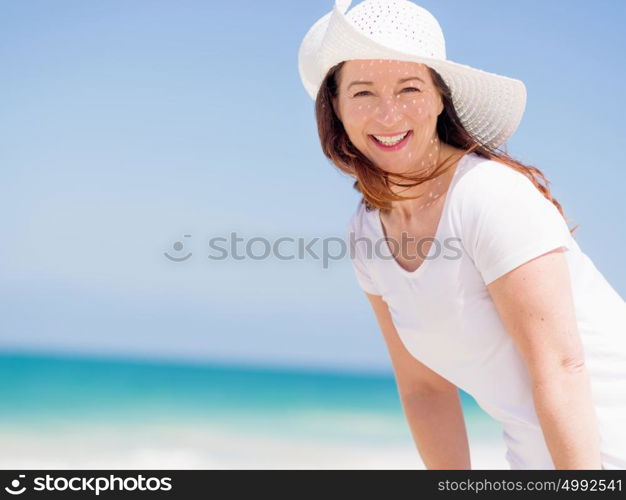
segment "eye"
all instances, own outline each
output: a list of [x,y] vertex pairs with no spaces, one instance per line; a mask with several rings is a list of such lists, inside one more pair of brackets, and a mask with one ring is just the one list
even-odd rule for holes
[[[407,87],[402,90],[410,90],[419,92],[421,91],[417,88],[413,87]],[[361,91],[357,93],[352,97],[356,97],[362,94],[369,93],[369,91]]]

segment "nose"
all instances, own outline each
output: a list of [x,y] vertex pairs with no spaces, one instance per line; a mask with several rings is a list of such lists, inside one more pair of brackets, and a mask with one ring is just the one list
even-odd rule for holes
[[379,123],[386,128],[392,129],[396,125],[402,120],[402,103],[397,100],[393,97],[387,97],[380,100],[376,107],[376,118]]

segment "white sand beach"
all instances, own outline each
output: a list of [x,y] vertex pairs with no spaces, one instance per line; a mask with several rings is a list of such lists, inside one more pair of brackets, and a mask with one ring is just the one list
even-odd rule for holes
[[[311,439],[292,439],[250,434],[237,434],[197,426],[181,425],[114,426],[88,424],[58,430],[10,429],[5,428],[0,431],[0,468],[5,469],[198,469],[423,469],[424,466],[411,442],[404,445],[379,445],[320,441]],[[492,442],[471,444],[472,465],[473,469],[508,469],[504,445]]]

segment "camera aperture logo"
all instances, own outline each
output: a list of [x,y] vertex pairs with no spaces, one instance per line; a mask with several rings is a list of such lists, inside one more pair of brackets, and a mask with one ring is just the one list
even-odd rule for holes
[[10,487],[5,487],[5,491],[10,494],[13,495],[19,495],[25,492],[27,487],[23,486],[20,489],[20,485],[21,487],[20,479],[26,478],[24,474],[20,474],[17,479],[12,480],[11,483]]
[[[33,479],[32,491],[68,491],[93,492],[96,496],[105,491],[170,491],[172,486],[170,477],[145,477],[140,474],[136,477],[119,477],[114,475],[94,477],[55,477],[48,474],[44,476],[38,476]],[[26,492],[27,488],[24,474],[20,474],[17,479],[12,480],[10,485],[4,488],[7,493],[16,496]]]

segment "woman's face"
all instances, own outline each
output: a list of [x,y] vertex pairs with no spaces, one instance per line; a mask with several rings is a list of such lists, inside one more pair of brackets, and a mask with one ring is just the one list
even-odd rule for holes
[[[404,173],[430,168],[436,160],[439,146],[436,130],[437,117],[443,111],[443,102],[431,79],[429,70],[424,64],[391,60],[350,60],[345,63],[340,71],[337,97],[332,104],[352,144],[377,166],[390,173]],[[398,136],[408,132],[408,134],[399,144],[390,147],[380,144],[374,136]]]

